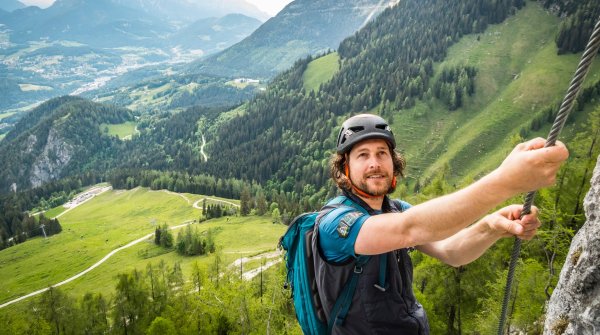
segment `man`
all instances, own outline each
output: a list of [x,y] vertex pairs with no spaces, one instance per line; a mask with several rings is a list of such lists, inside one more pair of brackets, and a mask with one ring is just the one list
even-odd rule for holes
[[[424,309],[416,300],[412,290],[412,265],[408,251],[414,248],[453,266],[464,265],[478,258],[493,244],[502,237],[516,236],[526,240],[532,239],[540,225],[537,208],[532,207],[532,213],[519,219],[522,205],[511,205],[486,216],[487,212],[512,196],[553,184],[560,165],[569,156],[566,147],[558,141],[555,147],[543,148],[545,141],[539,138],[517,145],[497,169],[466,188],[412,207],[404,202],[391,200],[386,196],[395,189],[397,175],[402,177],[405,164],[403,158],[394,151],[396,142],[388,124],[380,116],[361,114],[344,121],[338,137],[337,152],[331,162],[331,171],[333,179],[346,197],[335,210],[325,207],[317,221],[318,227],[311,247],[322,257],[315,257],[316,280],[320,298],[328,319],[336,318],[333,334],[429,334],[429,328]],[[357,286],[350,307],[342,321],[339,314],[331,315],[333,306],[343,287],[353,272],[360,273]],[[364,266],[356,266],[355,259],[371,256]]]

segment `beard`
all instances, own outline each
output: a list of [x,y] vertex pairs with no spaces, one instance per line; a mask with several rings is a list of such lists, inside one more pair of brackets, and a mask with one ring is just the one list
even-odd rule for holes
[[[389,193],[391,189],[392,181],[391,177],[385,173],[381,172],[376,172],[370,174],[366,176],[357,183],[356,187],[367,194],[375,197],[379,197],[384,196]],[[381,175],[384,177],[376,181],[370,181],[368,177],[373,175]]]

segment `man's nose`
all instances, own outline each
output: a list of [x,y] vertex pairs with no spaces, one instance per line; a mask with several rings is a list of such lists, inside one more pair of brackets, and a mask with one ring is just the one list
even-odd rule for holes
[[371,168],[376,168],[380,166],[380,162],[375,155],[371,157],[368,162],[368,166]]

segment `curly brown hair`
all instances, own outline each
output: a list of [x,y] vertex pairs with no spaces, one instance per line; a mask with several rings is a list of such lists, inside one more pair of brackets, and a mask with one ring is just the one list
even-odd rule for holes
[[[336,153],[331,157],[330,164],[330,175],[338,187],[343,190],[351,191],[352,185],[349,179],[345,174],[345,167],[347,160],[347,154]],[[393,175],[397,177],[405,177],[404,173],[406,165],[404,157],[399,153],[390,148],[393,164]],[[387,193],[392,193],[395,189],[395,187],[391,186]]]

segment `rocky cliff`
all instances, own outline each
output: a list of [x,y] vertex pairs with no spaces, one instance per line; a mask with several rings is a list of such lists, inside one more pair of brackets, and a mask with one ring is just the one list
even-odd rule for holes
[[544,335],[557,335],[566,334],[588,335],[600,334],[600,155],[591,180],[591,187],[584,201],[584,208],[586,215],[586,222],[573,238],[567,258],[560,275],[559,281],[549,302],[544,329]]

